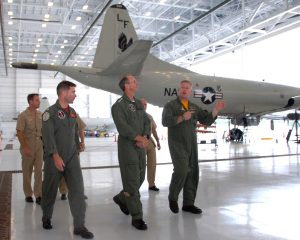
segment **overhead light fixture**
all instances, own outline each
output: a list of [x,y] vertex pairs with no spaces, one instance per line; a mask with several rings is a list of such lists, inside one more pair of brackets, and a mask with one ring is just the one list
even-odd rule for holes
[[43,23],[42,26],[42,28],[46,28],[47,24],[45,23]]
[[13,3],[13,0],[8,0],[8,3]]
[[34,54],[33,57],[37,57],[37,54]]
[[9,45],[10,46],[12,46],[14,44],[10,42]]
[[72,25],[71,29],[74,30],[76,29],[76,25]]
[[82,56],[79,58],[83,59],[86,57]]
[[11,16],[13,15],[13,12],[12,11],[8,11],[8,15]]
[[163,4],[168,0],[160,0],[160,3]]
[[88,5],[84,5],[82,9],[85,10],[89,9],[88,8]]
[[64,47],[64,45],[63,45],[59,48],[63,49]]
[[58,60],[54,59],[51,61],[55,62]]
[[35,49],[35,52],[39,52],[39,50],[37,49]]
[[89,64],[88,67],[91,67],[92,65],[93,64]]
[[39,48],[40,46],[40,44],[37,44],[36,47]]
[[35,62],[37,60],[33,58],[32,61]]
[[49,19],[50,15],[49,14],[45,14],[44,18],[47,19]]
[[180,18],[180,16],[178,14],[175,18],[174,16],[174,20],[179,20]]
[[41,42],[42,40],[42,38],[38,38],[38,42]]
[[80,21],[81,20],[81,16],[77,16],[79,17],[76,17],[76,21]]
[[144,14],[146,16],[150,16],[152,13],[149,11]]
[[48,7],[52,7],[53,6],[53,2],[48,2]]
[[7,37],[9,38],[7,39],[11,41],[12,39],[12,37]]
[[77,66],[79,64],[76,63],[72,66]]
[[61,54],[61,51],[56,52],[59,54]]
[[12,48],[9,48],[9,52],[12,52]]
[[68,39],[67,41],[65,38],[64,43],[68,43]]
[[13,21],[8,21],[9,26],[10,25],[13,25]]
[[53,61],[50,65],[54,65]]
[[12,56],[14,54],[10,53],[9,52],[9,56]]

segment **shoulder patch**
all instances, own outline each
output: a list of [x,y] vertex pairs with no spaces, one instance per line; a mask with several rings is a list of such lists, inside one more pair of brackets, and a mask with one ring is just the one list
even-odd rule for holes
[[50,117],[50,116],[49,112],[45,111],[42,116],[43,121],[47,121]]

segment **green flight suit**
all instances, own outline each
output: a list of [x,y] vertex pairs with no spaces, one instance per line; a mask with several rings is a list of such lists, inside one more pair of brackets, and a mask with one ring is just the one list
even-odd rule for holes
[[[76,121],[77,115],[73,108],[69,107],[69,113],[62,109],[57,100],[57,103],[51,106],[43,113],[42,132],[42,136],[44,147],[44,179],[42,185],[42,203],[43,217],[51,219],[53,213],[53,209],[57,193],[59,182],[63,175],[69,190],[68,196],[70,208],[73,218],[74,228],[83,227],[85,223],[85,216],[86,206],[84,198],[84,194],[83,179],[79,159],[79,139]],[[52,158],[52,153],[58,153],[63,160],[65,165],[63,172],[60,172],[56,167]]]
[[194,205],[198,185],[199,177],[198,154],[196,127],[197,121],[205,125],[211,125],[215,120],[211,114],[189,101],[189,110],[195,111],[190,120],[184,121],[177,124],[178,116],[182,115],[186,111],[182,105],[179,98],[171,101],[165,105],[162,115],[162,122],[163,126],[168,127],[168,143],[173,166],[173,172],[169,189],[169,200],[178,201],[178,196],[183,188],[183,205]]
[[[112,116],[119,133],[118,142],[118,157],[123,187],[123,189],[117,196],[122,203],[126,205],[133,219],[142,219],[143,217],[142,204],[140,200],[140,196],[139,189],[145,179],[146,163],[145,150],[137,147],[134,140],[136,136],[140,135],[145,136],[145,135],[150,136],[150,121],[141,102],[136,98],[134,103],[124,94],[112,107]],[[125,197],[124,192],[128,192],[130,196]]]

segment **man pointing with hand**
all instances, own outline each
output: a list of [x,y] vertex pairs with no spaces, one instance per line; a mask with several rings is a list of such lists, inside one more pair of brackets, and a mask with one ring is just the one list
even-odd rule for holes
[[198,121],[205,125],[211,125],[215,120],[219,111],[225,107],[224,101],[217,102],[211,113],[205,111],[195,104],[189,101],[189,97],[192,91],[192,82],[185,80],[180,82],[178,94],[178,98],[166,104],[162,114],[162,122],[163,126],[168,127],[168,141],[171,158],[174,167],[170,185],[169,188],[169,195],[168,197],[170,210],[174,213],[178,213],[178,196],[183,188],[183,201],[182,210],[188,212],[196,214],[201,214],[202,210],[194,205],[196,196],[199,178],[198,153],[197,143],[196,128]]

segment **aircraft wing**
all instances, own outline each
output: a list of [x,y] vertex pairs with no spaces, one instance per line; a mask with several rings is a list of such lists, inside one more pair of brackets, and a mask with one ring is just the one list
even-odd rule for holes
[[105,70],[101,72],[101,75],[118,75],[125,76],[129,74],[137,76],[140,75],[144,62],[148,55],[151,47],[152,45],[152,41],[146,40],[137,40],[124,52],[117,58],[115,59],[113,63],[108,66]]

